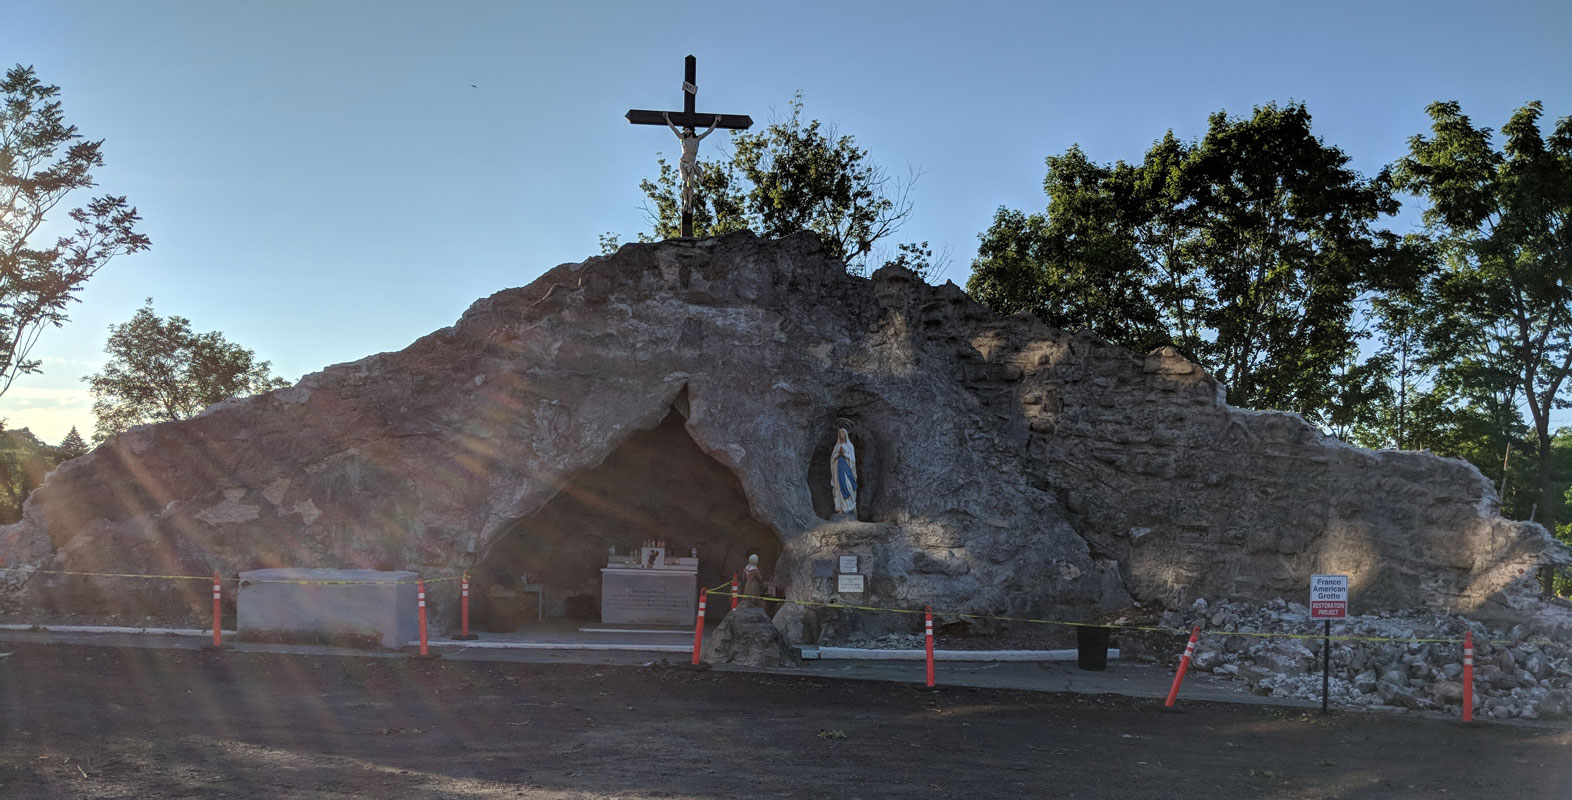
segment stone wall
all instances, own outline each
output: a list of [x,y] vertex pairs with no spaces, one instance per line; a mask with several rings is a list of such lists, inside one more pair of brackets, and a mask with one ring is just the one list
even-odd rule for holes
[[[195,574],[276,566],[455,570],[476,564],[581,475],[679,408],[691,443],[737,480],[752,522],[782,545],[775,570],[794,599],[832,600],[834,580],[815,576],[815,562],[858,553],[869,580],[859,603],[1082,619],[1142,600],[1178,606],[1196,597],[1249,599],[1298,598],[1313,572],[1349,572],[1360,608],[1417,606],[1506,610],[1532,602],[1532,568],[1568,555],[1537,526],[1501,519],[1490,485],[1470,465],[1421,453],[1370,452],[1328,439],[1295,415],[1232,410],[1217,381],[1170,350],[1141,355],[1024,318],[997,318],[952,285],[931,288],[900,267],[863,279],[848,275],[808,233],[772,242],[736,234],[716,239],[627,245],[614,255],[556,267],[526,288],[504,290],[473,305],[458,322],[401,350],[327,368],[290,388],[218,405],[189,421],[136,428],[53,472],[15,525],[0,528],[0,552],[13,564],[92,571],[157,570]],[[0,591],[7,602],[97,610],[178,608],[191,599],[159,583],[127,586],[12,572]],[[825,460],[836,424],[853,432],[864,483],[857,519],[827,520]],[[846,632],[909,624],[866,617],[834,628]]]

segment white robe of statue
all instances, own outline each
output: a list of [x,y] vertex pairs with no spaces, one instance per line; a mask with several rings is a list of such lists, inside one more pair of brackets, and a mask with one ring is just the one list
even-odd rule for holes
[[858,484],[855,450],[845,429],[837,429],[837,442],[831,454],[831,474],[832,494],[836,513],[854,513],[856,509],[856,499]]

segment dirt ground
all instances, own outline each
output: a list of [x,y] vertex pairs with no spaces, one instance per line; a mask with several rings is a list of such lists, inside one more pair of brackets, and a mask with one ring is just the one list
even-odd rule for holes
[[1336,712],[1326,717],[1293,709],[1188,702],[1183,714],[1160,714],[1152,701],[1115,697],[949,688],[680,668],[437,661],[0,643],[0,722],[0,798],[357,797],[547,798],[992,797],[1169,798],[1564,798],[1572,795],[1572,731],[1562,728],[1489,725],[1470,729],[1436,719]]

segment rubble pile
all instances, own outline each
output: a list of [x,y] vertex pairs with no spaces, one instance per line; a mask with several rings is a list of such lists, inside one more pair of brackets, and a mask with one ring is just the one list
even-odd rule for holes
[[917,650],[926,648],[926,641],[924,636],[920,634],[891,633],[879,637],[850,639],[842,646],[852,648],[882,650]]
[[[1566,719],[1572,716],[1572,645],[1563,633],[1552,633],[1522,624],[1500,631],[1453,614],[1416,611],[1351,617],[1332,623],[1332,636],[1362,637],[1366,641],[1331,641],[1329,701],[1342,706],[1388,706],[1413,710],[1460,712],[1463,693],[1462,637],[1472,630],[1475,650],[1474,703],[1476,715],[1499,719]],[[1319,700],[1322,685],[1321,620],[1311,620],[1308,607],[1279,599],[1263,605],[1230,602],[1208,603],[1203,597],[1183,612],[1165,612],[1162,625],[1183,630],[1198,625],[1203,629],[1190,668],[1244,681],[1258,695]],[[1267,637],[1259,634],[1303,635],[1310,638]]]

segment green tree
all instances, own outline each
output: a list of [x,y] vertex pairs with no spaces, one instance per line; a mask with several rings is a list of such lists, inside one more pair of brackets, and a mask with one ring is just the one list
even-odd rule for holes
[[[762,226],[750,219],[746,207],[748,196],[737,175],[733,156],[722,159],[702,159],[697,162],[697,177],[694,190],[693,230],[696,237],[709,237],[746,229],[762,234]],[[658,175],[654,181],[647,179],[641,181],[640,188],[646,194],[647,202],[644,208],[652,227],[652,233],[639,235],[641,240],[651,241],[678,237],[681,231],[681,180],[678,169],[661,157],[657,159]],[[616,241],[616,236],[602,235],[602,248]],[[743,134],[733,131],[733,143]]]
[[[1451,317],[1449,302],[1441,293],[1435,276],[1436,252],[1430,238],[1410,234],[1405,245],[1414,256],[1427,262],[1423,275],[1412,286],[1373,295],[1362,307],[1362,318],[1378,344],[1373,355],[1345,373],[1352,380],[1341,383],[1334,405],[1351,427],[1337,432],[1338,437],[1371,448],[1433,449],[1448,436],[1446,429],[1462,418],[1450,411],[1456,405],[1492,404],[1497,396],[1483,384],[1471,388],[1486,392],[1477,398],[1455,381],[1445,387],[1439,381],[1441,369],[1448,366],[1449,350],[1442,343]],[[1497,433],[1511,435],[1506,427]]]
[[87,377],[96,419],[94,442],[101,442],[138,424],[186,419],[213,403],[285,387],[287,382],[270,374],[270,361],[256,361],[254,352],[226,340],[220,332],[194,333],[188,319],[174,315],[164,319],[155,314],[150,297],[128,322],[112,325],[105,349],[110,358],[101,372]]
[[20,520],[26,498],[41,484],[45,475],[61,461],[57,450],[43,443],[26,428],[21,429],[0,431],[0,524],[9,524]]
[[1132,221],[1141,213],[1128,189],[1130,181],[1116,181],[1113,175],[1130,171],[1123,163],[1110,168],[1092,164],[1078,147],[1072,147],[1062,156],[1048,157],[1044,188],[1050,200],[1047,214],[1031,214],[1000,208],[990,229],[984,233],[967,287],[975,298],[1002,314],[1029,312],[1057,328],[1091,328],[1110,341],[1142,351],[1169,341],[1149,291],[1154,273],[1137,248]]
[[1155,143],[1140,164],[1093,165],[1077,147],[1048,160],[1048,213],[1038,216],[1002,209],[983,239],[968,290],[980,301],[1001,312],[1031,311],[1053,325],[1091,327],[1110,340],[1137,349],[1172,343],[1229,386],[1229,402],[1245,407],[1287,409],[1328,424],[1328,409],[1348,378],[1346,366],[1358,354],[1355,306],[1371,292],[1409,288],[1423,272],[1426,262],[1374,223],[1398,209],[1385,175],[1366,180],[1348,167],[1348,156],[1313,135],[1310,116],[1302,105],[1262,106],[1246,119],[1213,114],[1206,136],[1189,145],[1169,134]]
[[57,447],[62,457],[62,461],[80,456],[88,452],[88,447],[75,426],[73,426]]
[[945,264],[949,261],[948,248],[936,256],[928,241],[902,243],[898,245],[895,257],[884,261],[884,266],[897,266],[910,270],[925,281],[929,281],[942,270]]
[[1382,351],[1361,362],[1356,353],[1349,353],[1334,375],[1334,391],[1322,415],[1322,424],[1337,438],[1367,447],[1378,448],[1392,447],[1390,438],[1394,408],[1402,405],[1393,389],[1393,382],[1399,372],[1392,354]]
[[1371,228],[1373,223],[1399,209],[1384,175],[1368,181],[1349,168],[1347,155],[1313,135],[1310,115],[1303,105],[1258,107],[1250,118],[1231,118],[1221,111],[1211,117],[1208,131],[1185,168],[1186,195],[1194,203],[1196,264],[1211,295],[1201,310],[1202,325],[1215,334],[1198,345],[1200,358],[1229,389],[1230,401],[1247,407],[1289,409],[1318,420],[1335,392],[1337,368],[1355,351],[1360,333],[1353,324],[1356,304],[1367,291],[1405,287],[1415,276],[1420,264],[1404,257],[1397,236]]
[[103,165],[100,141],[84,141],[74,126],[65,124],[57,87],[40,83],[31,67],[17,66],[8,70],[0,84],[0,230],[0,395],[4,394],[19,375],[39,372],[40,361],[29,356],[45,328],[61,326],[68,318],[65,312],[85,282],[116,255],[148,249],[151,241],[134,229],[140,218],[124,197],[100,196],[66,213],[75,227],[46,247],[30,243],[50,215],[72,192],[94,186],[92,170]]
[[1198,224],[1197,206],[1188,195],[1187,168],[1194,156],[1195,146],[1183,143],[1170,130],[1149,149],[1139,167],[1121,165],[1112,176],[1125,201],[1121,204],[1131,209],[1126,222],[1133,235],[1137,252],[1149,269],[1147,289],[1162,325],[1169,333],[1172,344],[1191,358],[1198,358],[1203,342],[1204,313],[1209,295],[1196,261],[1197,242],[1193,232]]
[[[828,252],[856,271],[866,270],[880,242],[893,235],[912,211],[908,193],[917,176],[915,171],[904,180],[894,180],[848,135],[839,135],[833,126],[803,119],[801,94],[793,98],[788,116],[759,131],[732,131],[732,153],[716,159],[700,159],[694,195],[694,234],[703,238],[747,228],[762,236],[781,237],[804,229],[820,235]],[[641,181],[654,240],[679,236],[681,184],[677,169],[662,157],[656,179]]]
[[1505,402],[1526,408],[1532,429],[1536,468],[1535,518],[1555,531],[1565,490],[1557,484],[1550,418],[1553,410],[1567,408],[1572,364],[1572,183],[1572,118],[1561,117],[1548,139],[1540,132],[1541,103],[1531,102],[1514,113],[1503,129],[1504,148],[1494,147],[1491,129],[1475,127],[1456,102],[1439,102],[1426,108],[1432,120],[1431,137],[1412,136],[1408,153],[1394,168],[1398,185],[1429,201],[1423,217],[1446,254],[1446,267],[1439,281],[1452,311],[1443,339],[1457,380],[1495,386]]
[[619,235],[614,232],[606,232],[598,235],[598,243],[602,255],[612,255],[620,248],[621,244]]

